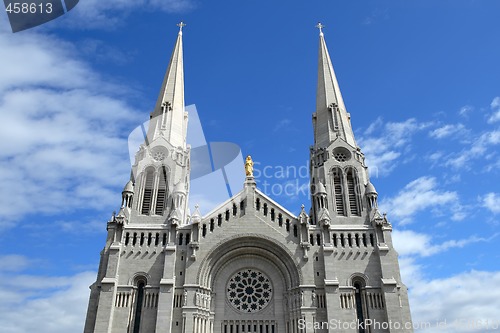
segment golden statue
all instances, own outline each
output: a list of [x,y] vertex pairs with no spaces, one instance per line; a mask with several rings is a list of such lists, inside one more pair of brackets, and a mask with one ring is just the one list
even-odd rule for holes
[[249,154],[246,158],[245,163],[245,168],[246,176],[249,177],[253,177],[253,164],[254,164],[250,155]]

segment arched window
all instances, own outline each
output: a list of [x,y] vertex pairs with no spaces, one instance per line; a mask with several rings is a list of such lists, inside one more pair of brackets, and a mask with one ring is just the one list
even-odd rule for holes
[[183,235],[181,232],[179,235],[178,245],[183,245]]
[[345,207],[343,194],[342,177],[342,173],[340,169],[336,167],[333,171],[333,183],[334,197],[336,210],[338,215],[343,216],[345,216]]
[[294,238],[295,237],[299,236],[298,235],[298,230],[297,225],[294,224],[293,229]]
[[136,288],[137,295],[135,301],[134,321],[133,326],[133,333],[139,333],[140,331],[141,318],[144,298],[144,290],[146,283],[145,279],[141,277],[141,278],[137,279],[137,290]]
[[353,215],[360,215],[359,203],[358,196],[358,181],[356,171],[352,168],[350,168],[347,172],[347,185],[349,202],[350,212]]
[[146,171],[143,194],[143,199],[141,213],[145,215],[149,215],[151,210],[152,200],[153,191],[154,173],[154,169],[149,167]]
[[164,211],[166,207],[167,197],[167,191],[168,187],[167,180],[167,172],[166,167],[162,167],[160,171],[156,201],[155,214],[158,215],[163,215]]
[[[365,289],[365,284],[363,280],[358,278],[357,277],[354,281],[353,279],[353,285],[355,289],[355,297],[356,313],[357,319],[359,323],[364,323],[366,318],[367,318],[366,313],[366,309],[365,307],[363,294]],[[365,333],[366,331],[364,327],[360,325],[358,329],[358,333]]]
[[188,233],[187,232],[185,241],[186,245],[189,245],[190,241],[190,233]]
[[316,236],[316,242],[319,247],[321,244],[321,236],[322,235],[318,234]]

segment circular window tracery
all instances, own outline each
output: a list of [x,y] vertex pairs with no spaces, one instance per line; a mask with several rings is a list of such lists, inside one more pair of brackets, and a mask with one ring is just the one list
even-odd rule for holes
[[337,147],[339,148],[334,149],[332,153],[334,158],[339,162],[343,162],[348,161],[351,157],[351,156],[350,152],[346,149],[342,147]]
[[154,153],[153,158],[157,161],[163,161],[161,160],[165,159],[165,155],[162,151],[158,151]]
[[254,313],[260,311],[268,305],[272,297],[272,287],[269,278],[259,271],[251,269],[246,269],[238,272],[229,279],[227,287],[227,298],[230,304],[236,309],[245,313]]

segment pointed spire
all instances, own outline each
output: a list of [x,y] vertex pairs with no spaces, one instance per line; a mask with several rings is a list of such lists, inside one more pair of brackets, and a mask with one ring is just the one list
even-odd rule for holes
[[339,86],[333,67],[324,37],[323,28],[326,27],[319,22],[317,26],[320,31],[318,70],[317,103],[314,122],[315,132],[315,145],[319,148],[325,148],[334,140],[339,136],[345,141],[353,147],[357,147],[354,137],[350,122],[350,117],[346,110]]
[[148,138],[150,143],[159,136],[163,136],[175,147],[179,146],[185,148],[186,144],[187,116],[185,118],[184,85],[183,54],[182,31],[186,25],[183,21],[176,25],[179,27],[179,31],[175,46],[161,87],[159,96],[154,109],[148,131]]

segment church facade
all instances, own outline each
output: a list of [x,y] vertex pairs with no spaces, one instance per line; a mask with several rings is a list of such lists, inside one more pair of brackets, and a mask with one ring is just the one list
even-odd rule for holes
[[245,165],[246,179],[240,192],[203,217],[197,208],[192,214],[188,213],[190,181],[190,148],[186,143],[188,114],[185,110],[183,62],[182,23],[157,103],[151,117],[146,141],[137,152],[131,178],[123,190],[121,210],[107,222],[107,240],[102,252],[96,282],[92,283],[84,333],[213,333],[384,332],[412,332],[407,290],[401,280],[397,253],[393,248],[390,223],[377,207],[377,193],[370,181],[363,154],[355,139],[320,25],[317,98],[316,111],[313,115],[314,144],[310,149],[311,210],[307,213],[305,208],[296,216],[259,190],[252,173],[252,160],[248,158]]

